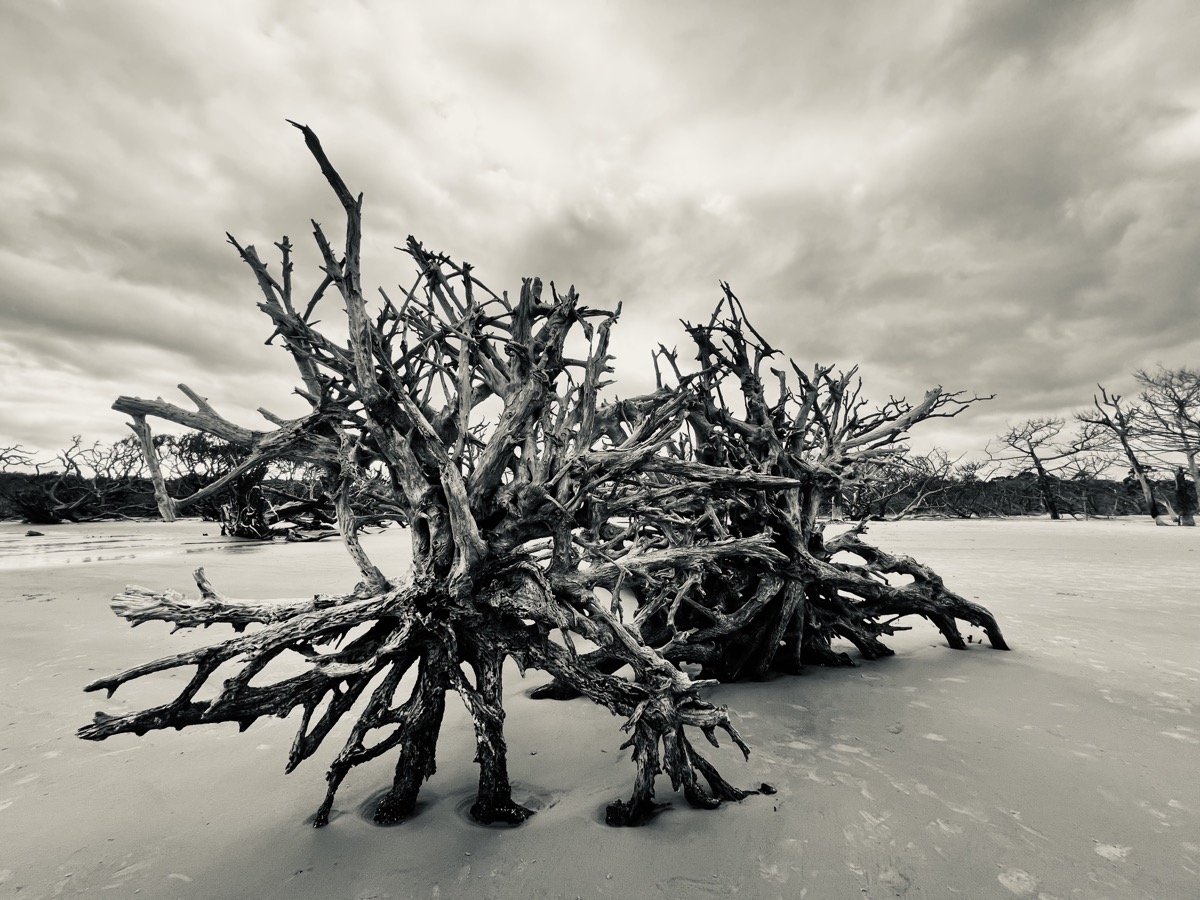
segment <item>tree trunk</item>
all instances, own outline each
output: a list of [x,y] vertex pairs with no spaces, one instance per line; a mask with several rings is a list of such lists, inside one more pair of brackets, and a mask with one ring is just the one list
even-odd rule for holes
[[1039,490],[1046,508],[1052,520],[1057,520],[1061,519],[1056,497],[1048,475],[1032,444],[1029,444],[1029,454],[1036,470]]
[[[1189,443],[1185,445],[1185,456],[1188,470],[1192,483],[1192,495],[1189,503],[1185,506],[1181,499],[1181,515],[1185,515],[1187,521],[1182,521],[1184,525],[1195,525],[1194,515],[1200,512],[1200,472],[1198,468],[1197,458],[1200,454],[1200,450]],[[1182,510],[1189,510],[1186,514]]]
[[473,720],[476,734],[476,761],[480,767],[477,799],[470,811],[472,818],[484,824],[499,822],[516,825],[528,818],[533,811],[513,802],[506,761],[506,745],[503,732],[505,713],[503,707],[502,669],[505,656],[499,636],[483,634],[459,638],[469,645],[468,659],[475,676],[474,688],[460,677],[458,689]]

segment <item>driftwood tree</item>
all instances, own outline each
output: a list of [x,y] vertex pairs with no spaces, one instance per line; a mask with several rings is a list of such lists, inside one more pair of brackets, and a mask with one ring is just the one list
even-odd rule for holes
[[1137,370],[1133,376],[1142,390],[1140,397],[1143,415],[1138,427],[1143,440],[1153,451],[1169,456],[1182,455],[1191,481],[1190,497],[1187,490],[1186,479],[1182,467],[1177,467],[1177,501],[1180,505],[1179,518],[1181,524],[1194,526],[1194,516],[1189,510],[1200,510],[1200,393],[1200,372],[1185,368],[1172,370],[1161,367],[1157,371]]
[[[955,416],[975,401],[934,387],[915,405],[893,398],[877,409],[864,400],[856,368],[843,373],[819,364],[809,373],[791,361],[778,368],[770,364],[778,354],[747,320],[742,305],[726,284],[723,299],[708,324],[686,326],[703,369],[694,377],[681,376],[673,353],[661,352],[678,381],[698,398],[688,412],[692,456],[706,464],[786,478],[795,483],[777,492],[738,496],[711,537],[772,534],[772,545],[789,560],[785,566],[762,573],[750,599],[739,604],[739,615],[749,626],[723,646],[712,672],[720,678],[761,677],[771,669],[793,672],[803,663],[848,664],[849,658],[830,649],[832,638],[845,637],[869,660],[892,653],[878,638],[893,631],[895,618],[916,614],[934,623],[952,647],[966,648],[955,619],[983,628],[996,648],[1007,649],[994,619],[986,610],[947,590],[938,575],[909,557],[895,557],[862,541],[865,523],[825,542],[818,513],[830,498],[870,475],[877,460],[903,455],[906,432],[924,419]],[[710,612],[737,602],[738,588],[723,580],[723,596],[708,604]],[[908,576],[912,582],[899,588],[887,582],[887,575]]]
[[1161,526],[1173,525],[1169,512],[1169,504],[1164,503],[1156,493],[1150,479],[1147,465],[1140,457],[1136,444],[1140,436],[1139,423],[1144,417],[1144,411],[1137,407],[1122,403],[1123,398],[1119,394],[1109,393],[1101,384],[1100,395],[1093,398],[1093,409],[1077,413],[1076,418],[1085,426],[1085,435],[1098,441],[1106,440],[1119,447],[1129,463],[1130,476],[1140,488],[1148,514]]
[[[167,477],[165,488],[171,494],[174,512],[187,511],[208,520],[220,523],[222,535],[260,540],[269,539],[272,533],[267,517],[267,505],[263,492],[268,466],[263,464],[249,470],[240,467],[246,454],[246,448],[220,440],[202,432],[190,432],[183,435],[158,435],[153,437],[153,446],[157,459],[157,468]],[[204,490],[217,482],[221,484],[216,490]],[[228,477],[232,469],[239,469],[240,474]],[[138,428],[134,438],[142,445]]]
[[[353,766],[394,751],[394,785],[375,812],[382,823],[411,815],[421,784],[432,774],[447,692],[458,693],[474,721],[480,789],[471,813],[479,821],[519,822],[530,814],[513,800],[507,773],[501,682],[505,659],[553,674],[555,695],[582,694],[624,718],[637,769],[631,798],[608,806],[610,825],[640,824],[653,814],[658,773],[700,808],[745,797],[697,750],[697,734],[716,746],[719,731],[748,753],[726,710],[701,693],[715,681],[796,670],[802,662],[846,663],[830,641],[847,637],[869,658],[889,652],[880,641],[900,615],[919,614],[934,622],[953,647],[966,647],[954,619],[981,626],[1000,649],[1004,640],[988,611],[950,592],[929,568],[866,545],[858,528],[825,543],[816,511],[862,461],[895,451],[907,428],[927,417],[953,414],[969,403],[936,388],[914,407],[897,400],[868,412],[853,378],[827,370],[779,372],[776,395],[769,398],[762,368],[775,353],[750,327],[730,289],[710,323],[687,328],[699,351],[701,370],[685,374],[673,352],[659,352],[659,389],[643,397],[605,403],[611,329],[619,312],[587,308],[576,293],[526,279],[516,300],[489,290],[471,271],[409,238],[405,249],[418,268],[414,287],[367,305],[360,274],[361,197],[351,193],[309,128],[297,125],[346,213],[344,251],[336,253],[321,226],[313,223],[324,276],[305,301],[294,294],[292,244],[284,237],[277,276],[253,248],[229,239],[255,276],[275,333],[295,361],[311,413],[291,421],[263,412],[274,428],[258,432],[233,424],[186,387],[195,409],[125,397],[117,402],[150,446],[148,415],[180,423],[246,447],[246,467],[281,459],[320,467],[345,545],[362,576],[350,594],[266,603],[226,599],[198,572],[199,600],[130,586],[112,605],[132,625],[159,619],[183,628],[225,623],[246,634],[97,680],[88,689],[113,691],[131,679],[189,666],[196,672],[174,701],[122,717],[102,714],[79,732],[87,740],[222,720],[249,726],[257,717],[302,711],[288,770],[313,754],[337,722],[359,703],[349,737],[328,770],[328,791],[314,822],[327,823],[338,788]],[[348,500],[367,483],[384,515],[408,523],[413,568],[401,582],[377,569],[358,539],[364,520]],[[314,311],[327,293],[336,295],[348,314],[348,342],[336,343],[315,328]],[[252,685],[274,659],[292,652],[309,660],[304,674]],[[197,698],[209,678],[226,662],[241,666],[210,698]],[[381,466],[389,478],[382,485],[364,474]],[[913,577],[902,587],[887,583],[890,573]]]
[[936,514],[964,518],[1000,514],[992,497],[992,484],[986,480],[987,463],[981,459],[955,463],[947,475],[943,489],[930,495],[929,509]]
[[1051,520],[1061,519],[1059,499],[1055,492],[1052,474],[1063,468],[1080,448],[1059,443],[1058,439],[1066,422],[1061,417],[1048,417],[1027,420],[1011,427],[996,438],[997,446],[988,446],[990,461],[1015,474],[1032,470],[1035,474],[1038,491]]
[[855,519],[899,520],[910,516],[938,511],[944,506],[944,497],[953,486],[960,466],[960,459],[953,459],[942,448],[934,448],[925,455],[905,454],[886,457],[861,466],[857,482],[850,485],[844,497],[847,512]]

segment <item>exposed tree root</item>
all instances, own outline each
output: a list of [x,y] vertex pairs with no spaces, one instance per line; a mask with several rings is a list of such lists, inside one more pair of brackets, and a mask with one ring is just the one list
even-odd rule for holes
[[[692,744],[697,732],[715,747],[720,731],[745,755],[750,751],[725,710],[703,694],[719,680],[762,679],[809,664],[851,664],[832,642],[846,638],[868,659],[891,654],[880,638],[897,630],[896,617],[918,615],[933,621],[952,647],[965,647],[956,620],[981,627],[999,650],[1007,647],[991,613],[953,593],[926,566],[865,544],[860,526],[825,543],[817,517],[823,505],[869,460],[897,452],[905,431],[926,418],[955,415],[972,402],[936,388],[914,406],[898,399],[869,409],[853,376],[824,367],[762,370],[775,353],[747,321],[729,287],[708,325],[685,326],[699,353],[700,370],[685,373],[665,347],[654,359],[659,383],[649,395],[605,403],[609,333],[619,313],[586,308],[577,294],[527,278],[516,301],[490,291],[470,270],[407,240],[419,277],[410,291],[369,308],[360,283],[361,196],[351,194],[308,127],[297,126],[346,214],[345,250],[336,253],[319,225],[313,224],[324,275],[310,300],[294,297],[290,241],[279,242],[283,267],[274,275],[252,247],[229,240],[255,275],[272,328],[295,362],[312,413],[289,422],[264,412],[273,429],[258,432],[230,422],[189,389],[195,409],[126,397],[116,405],[139,421],[154,415],[239,444],[251,466],[276,459],[320,467],[344,545],[362,578],[346,595],[265,602],[225,598],[197,571],[198,599],[132,586],[113,600],[113,610],[134,625],[157,620],[182,628],[228,625],[240,635],[129,669],[86,686],[111,693],[126,682],[173,669],[194,668],[191,679],[170,703],[117,717],[101,713],[78,733],[86,740],[229,720],[244,729],[258,718],[302,711],[287,770],[313,755],[342,717],[354,716],[349,736],[327,770],[328,787],[313,824],[329,822],[340,786],[353,768],[390,752],[397,758],[393,783],[374,814],[385,825],[413,816],[421,787],[435,772],[437,744],[448,691],[458,694],[472,719],[480,786],[469,814],[482,823],[519,824],[533,812],[514,801],[508,772],[502,677],[505,660],[552,674],[554,683],[536,694],[585,697],[623,718],[635,767],[632,794],[607,808],[610,825],[641,825],[663,807],[654,790],[660,774],[695,807],[707,810],[772,788],[736,788]],[[393,580],[374,564],[358,539],[359,528],[382,517],[406,523],[414,562],[406,580]],[[317,330],[312,313],[328,291],[347,311],[348,341],[332,340]],[[289,653],[306,658],[305,672],[260,684],[271,662]],[[223,665],[241,666],[210,698],[199,694]],[[349,497],[375,497],[379,515],[357,515]],[[157,482],[165,511],[175,502]]]

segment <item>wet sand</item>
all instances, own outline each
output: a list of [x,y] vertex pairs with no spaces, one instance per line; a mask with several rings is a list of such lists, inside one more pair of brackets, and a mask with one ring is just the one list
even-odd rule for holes
[[[126,686],[110,701],[80,689],[95,677],[224,636],[216,631],[174,634],[158,623],[131,629],[108,610],[108,599],[128,583],[195,593],[189,572],[202,564],[217,589],[234,596],[285,597],[347,589],[357,575],[339,544],[250,546],[218,540],[212,526],[197,522],[44,527],[45,537],[24,538],[25,526],[0,524],[0,897],[272,898],[370,900],[381,898],[916,898],[1190,898],[1200,894],[1200,661],[1200,529],[1163,529],[1141,520],[906,522],[875,525],[868,536],[888,550],[915,555],[995,613],[1014,651],[950,651],[926,622],[890,640],[897,656],[853,668],[715,689],[714,698],[730,706],[754,753],[746,763],[732,747],[712,754],[728,779],[743,785],[771,782],[780,792],[709,812],[691,811],[661,778],[658,792],[674,806],[645,829],[614,830],[602,825],[603,804],[627,794],[633,773],[617,719],[586,701],[533,702],[525,695],[548,678],[506,672],[510,769],[519,797],[540,812],[518,829],[478,827],[466,818],[475,778],[470,722],[459,704],[449,702],[434,775],[416,818],[391,829],[373,826],[364,813],[392,777],[388,757],[354,770],[340,791],[331,826],[315,831],[307,822],[324,794],[324,773],[344,728],[293,775],[282,774],[295,719],[260,721],[243,734],[227,724],[88,743],[73,736],[98,708],[114,713],[173,697],[181,673]],[[403,570],[404,536],[387,533],[371,538],[374,558],[388,572]]]

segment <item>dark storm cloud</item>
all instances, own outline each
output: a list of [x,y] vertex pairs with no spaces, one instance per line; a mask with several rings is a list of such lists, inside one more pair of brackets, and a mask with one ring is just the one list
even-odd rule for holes
[[[925,60],[901,47],[883,80],[864,55],[848,53],[863,69],[858,88],[885,82],[896,96],[861,108],[862,120],[875,123],[880,146],[892,144],[860,182],[829,186],[829,203],[814,203],[810,194],[784,185],[749,217],[793,249],[786,265],[767,282],[767,295],[795,304],[765,311],[775,334],[806,313],[820,335],[871,371],[909,391],[937,383],[1000,394],[996,403],[1016,417],[1085,402],[1097,379],[1121,378],[1150,351],[1184,360],[1195,355],[1197,334],[1186,310],[1196,305],[1192,252],[1200,235],[1187,217],[1195,185],[1194,144],[1184,160],[1157,158],[1147,150],[1156,133],[1195,113],[1175,93],[1195,89],[1194,76],[1164,82],[1161,71],[1188,53],[1182,39],[1159,59],[1138,56],[1139,23],[1129,21],[1124,4],[1092,4],[1078,15],[1063,15],[1050,4],[968,5],[942,27],[908,32],[927,51]],[[805,352],[821,351],[807,334],[795,339]],[[853,99],[834,86],[839,101]]]
[[1089,401],[1095,382],[1121,383],[1136,366],[1193,364],[1200,348],[1196,327],[1200,182],[1200,84],[1193,52],[1200,29],[1189,3],[1053,2],[689,4],[687,16],[670,4],[83,3],[17,5],[0,35],[5,91],[0,104],[0,338],[9,348],[0,367],[0,443],[62,443],[65,419],[120,435],[118,417],[102,415],[116,393],[166,394],[184,380],[249,425],[257,405],[286,406],[286,358],[259,345],[266,333],[252,282],[223,237],[226,229],[274,259],[272,241],[291,235],[301,290],[319,277],[309,234],[311,216],[337,241],[340,212],[285,117],[312,124],[353,189],[366,191],[366,281],[387,286],[409,282],[410,268],[394,248],[408,233],[473,264],[493,288],[516,289],[523,274],[578,286],[587,304],[626,304],[616,341],[624,394],[646,387],[650,347],[684,342],[677,320],[705,317],[727,279],[777,345],[802,362],[861,363],[870,396],[918,393],[934,384],[1000,395],[975,415],[933,428],[931,440],[977,448],[1008,419],[1066,412]]
[[974,86],[1005,66],[1015,63],[1044,71],[1058,63],[1097,28],[1113,23],[1134,5],[1130,0],[1083,0],[1071,3],[1040,0],[1012,0],[1004,3],[961,3],[950,17],[948,42],[940,55],[938,72],[956,84]]

